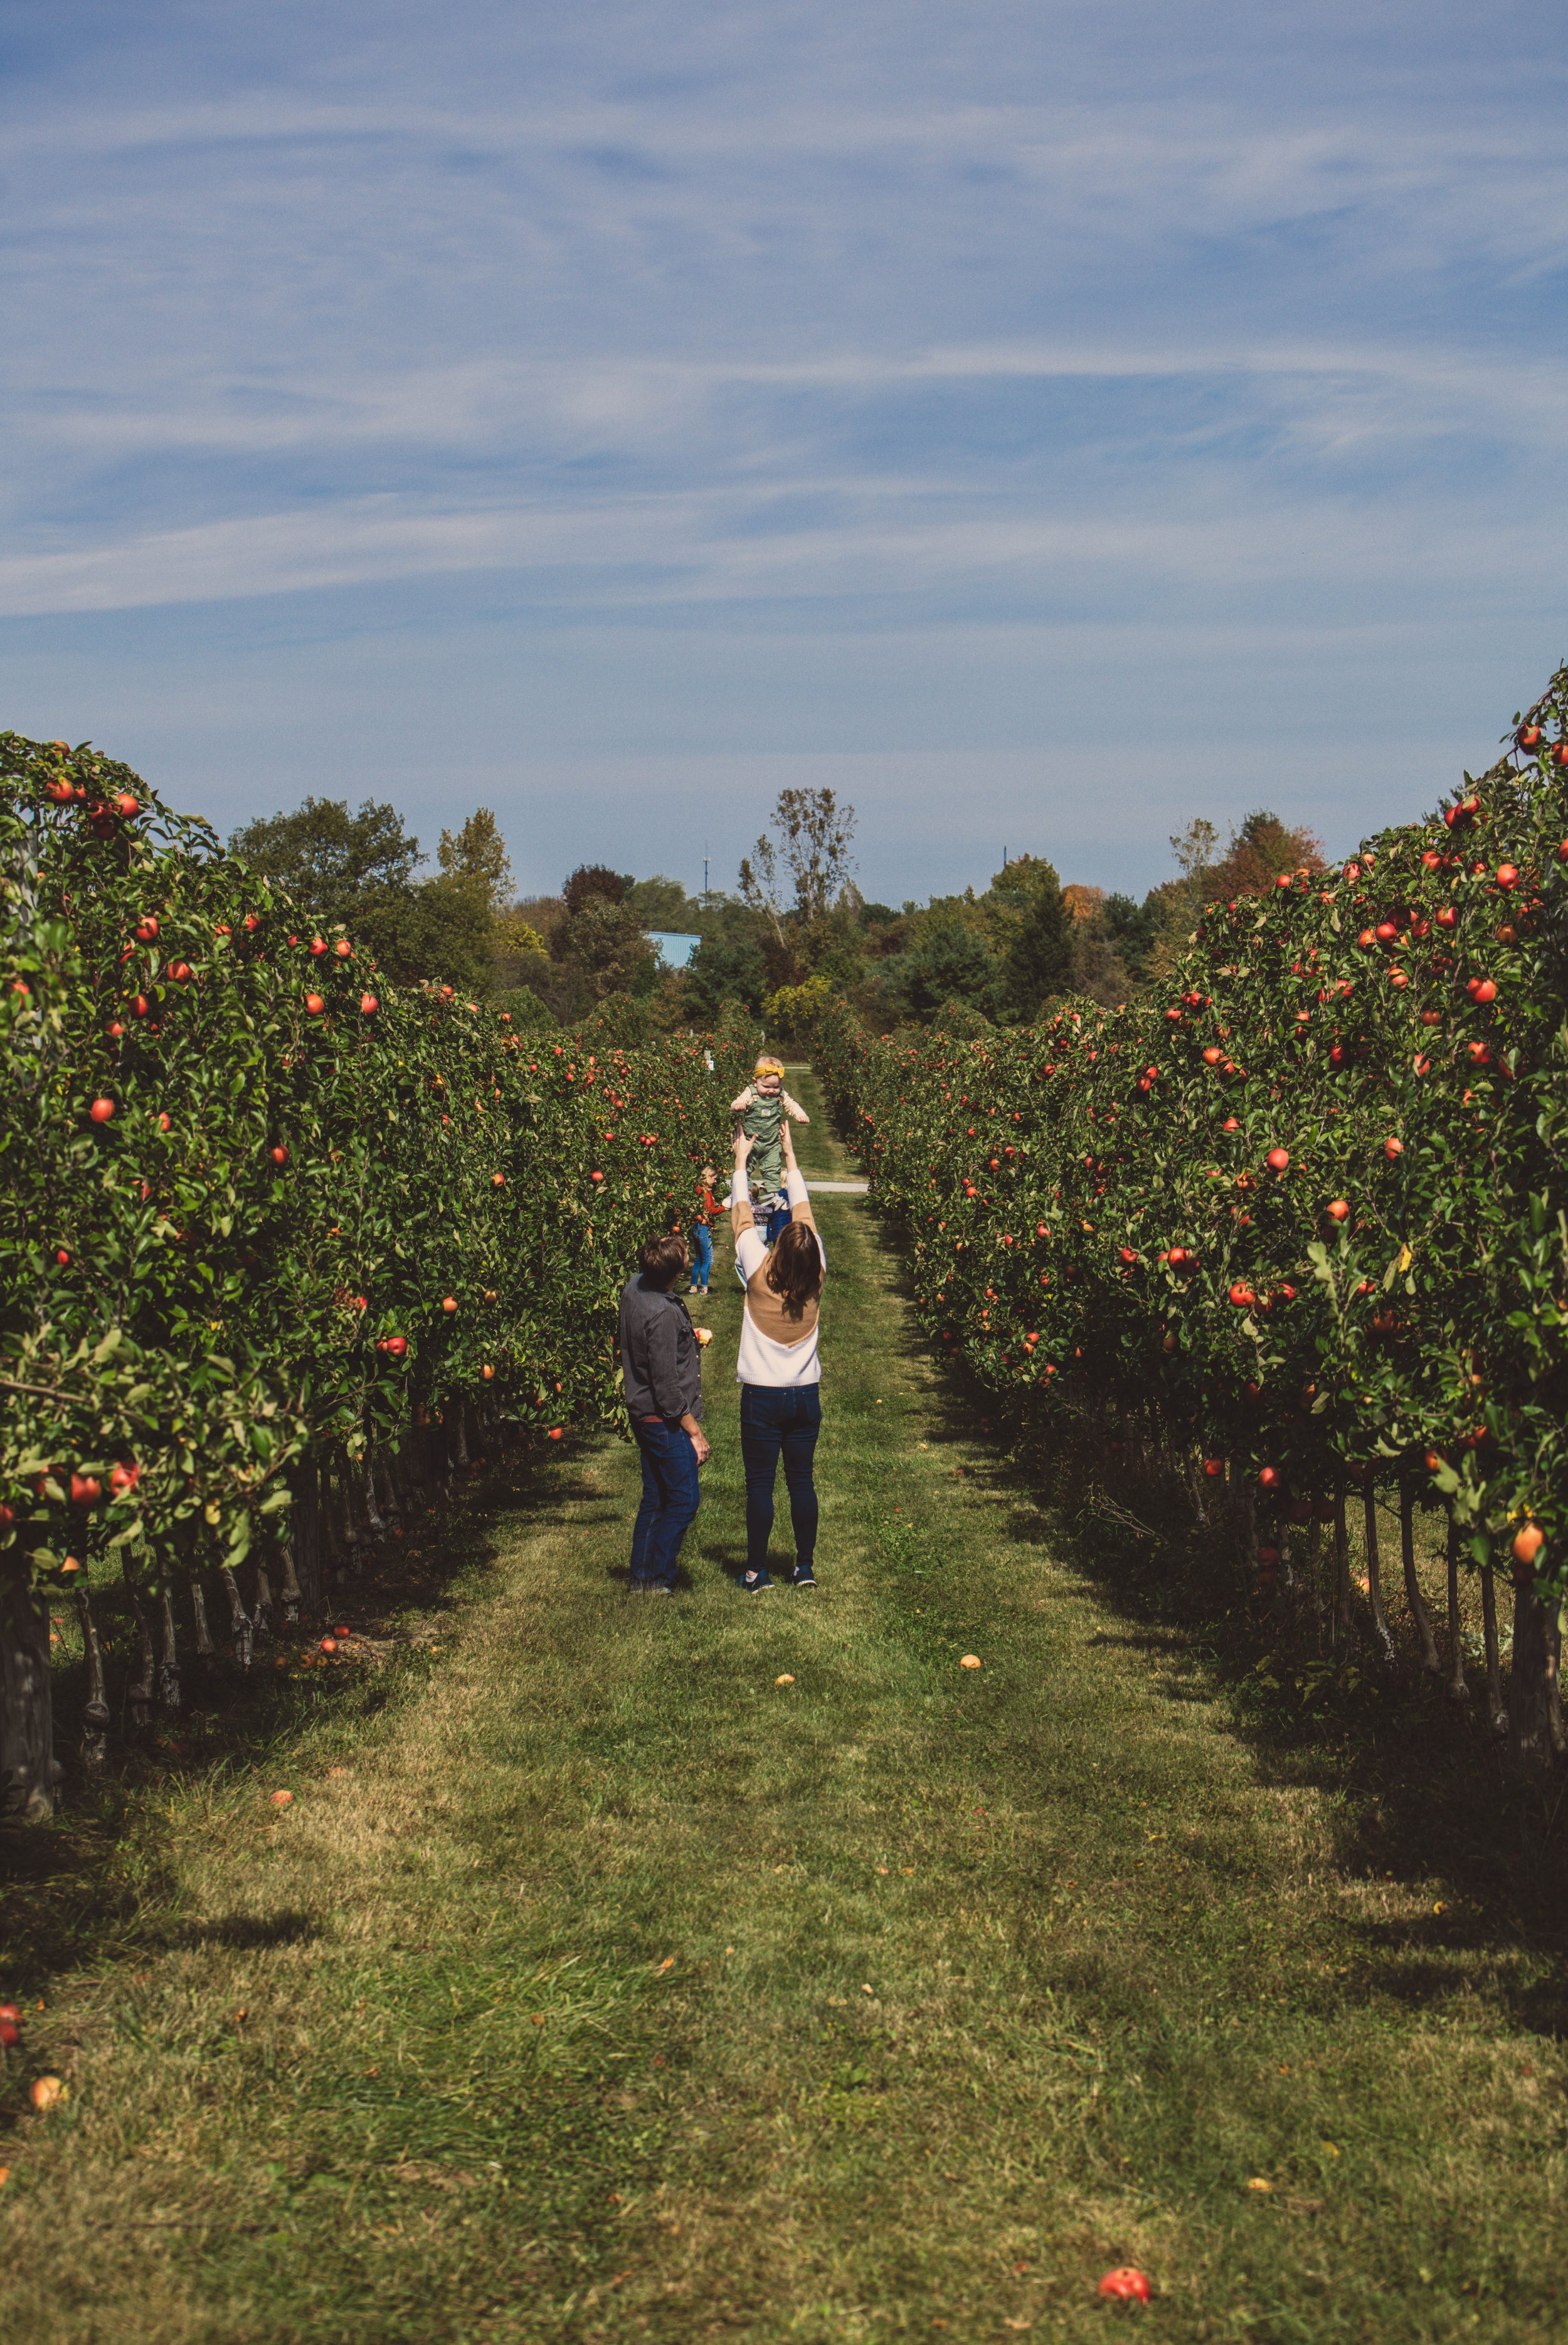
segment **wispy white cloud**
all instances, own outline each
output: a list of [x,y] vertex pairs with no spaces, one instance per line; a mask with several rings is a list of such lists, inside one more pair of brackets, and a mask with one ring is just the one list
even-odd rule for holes
[[[494,610],[619,634],[574,715],[555,698],[550,723],[581,739],[641,705],[652,761],[677,719],[645,696],[635,640],[648,627],[928,631],[1113,624],[1130,660],[1176,606],[1199,634],[1168,686],[1185,722],[1224,702],[1237,609],[1249,603],[1284,639],[1333,645],[1352,624],[1427,631],[1434,691],[1448,687],[1467,613],[1517,638],[1554,589],[1537,546],[1568,482],[1568,376],[1556,278],[1568,262],[1568,162],[1555,127],[1568,80],[1533,10],[1501,0],[1484,27],[1454,0],[1368,13],[1313,0],[1285,21],[1221,0],[1160,15],[1128,0],[868,1],[855,11],[608,0],[577,18],[348,0],[329,13],[288,0],[248,21],[153,3],[120,20],[66,1],[0,98],[6,175],[0,280],[11,326],[0,405],[0,614],[79,642],[85,690],[106,616],[137,614],[152,659],[188,689],[235,604],[298,604],[305,632],[349,642],[390,593],[467,661]],[[705,681],[749,756],[766,756],[779,711],[741,663]],[[997,676],[969,686],[953,667],[953,717],[984,730]],[[824,682],[824,722],[845,725],[848,698]]]

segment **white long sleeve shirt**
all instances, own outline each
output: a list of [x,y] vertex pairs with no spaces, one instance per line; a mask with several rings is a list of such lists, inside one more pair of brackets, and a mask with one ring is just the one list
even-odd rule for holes
[[[738,1383],[779,1388],[812,1385],[822,1380],[818,1349],[819,1315],[817,1303],[807,1303],[800,1323],[785,1319],[778,1298],[765,1282],[769,1252],[744,1191],[732,1191],[731,1205],[737,1269],[746,1281],[736,1374]],[[785,1193],[794,1220],[804,1221],[814,1233],[825,1272],[825,1254],[812,1216],[805,1180],[796,1170],[787,1174]]]

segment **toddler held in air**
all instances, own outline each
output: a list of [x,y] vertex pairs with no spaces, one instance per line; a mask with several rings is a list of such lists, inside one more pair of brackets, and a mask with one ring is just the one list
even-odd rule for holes
[[762,1056],[755,1061],[753,1082],[731,1104],[737,1120],[737,1131],[753,1141],[754,1148],[746,1169],[758,1195],[767,1197],[782,1189],[784,1183],[782,1128],[785,1113],[795,1122],[808,1124],[809,1117],[783,1088],[783,1062],[773,1056]]

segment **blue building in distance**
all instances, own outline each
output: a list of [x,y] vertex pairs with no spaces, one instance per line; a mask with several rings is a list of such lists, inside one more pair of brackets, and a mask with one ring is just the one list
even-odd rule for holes
[[671,970],[683,969],[691,960],[703,939],[696,934],[653,930],[647,933],[662,965]]

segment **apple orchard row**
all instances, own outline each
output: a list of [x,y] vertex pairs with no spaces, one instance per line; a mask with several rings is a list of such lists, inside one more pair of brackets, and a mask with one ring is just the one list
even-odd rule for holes
[[1280,1518],[1321,1519],[1347,1485],[1402,1487],[1445,1503],[1472,1558],[1561,1591],[1568,1529],[1568,669],[1515,727],[1503,757],[1429,820],[1385,832],[1335,870],[1283,874],[1270,891],[1209,908],[1177,971],[1152,998],[1109,1012],[1076,1001],[1029,1030],[974,1040],[865,1038],[842,1009],[827,1014],[816,1036],[817,1065],[903,1239],[925,1327],[986,1383],[1047,1417],[1157,1411],[1176,1444],[1252,1483],[1267,1542]]
[[0,1564],[10,1589],[66,1580],[96,1549],[118,1546],[161,1573],[238,1563],[258,1535],[286,1536],[290,1497],[314,1459],[352,1465],[463,1403],[513,1418],[542,1438],[615,1407],[614,1304],[636,1241],[687,1216],[698,1164],[723,1145],[741,1057],[733,1038],[620,1050],[595,1032],[544,1041],[441,987],[389,988],[347,935],[316,933],[268,883],[220,851],[205,825],[169,814],[130,771],[95,753],[0,735],[0,859],[5,890],[0,988],[7,1076],[0,1187]]

